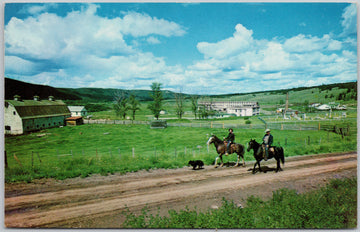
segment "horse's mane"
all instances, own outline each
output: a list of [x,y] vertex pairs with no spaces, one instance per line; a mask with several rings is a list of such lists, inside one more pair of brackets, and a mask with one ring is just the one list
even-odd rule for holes
[[257,146],[255,147],[259,147],[260,146],[260,142],[259,144],[255,139],[251,139],[251,143],[252,142]]
[[212,135],[217,142],[224,142],[215,135]]

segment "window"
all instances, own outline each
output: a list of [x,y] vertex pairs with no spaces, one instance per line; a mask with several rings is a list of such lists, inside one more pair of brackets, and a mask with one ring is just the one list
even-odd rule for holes
[[5,126],[5,130],[11,130],[11,126]]
[[16,115],[16,111],[13,111],[13,115]]

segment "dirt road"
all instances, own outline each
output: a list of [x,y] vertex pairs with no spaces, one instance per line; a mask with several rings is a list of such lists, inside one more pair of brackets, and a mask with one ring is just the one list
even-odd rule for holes
[[203,169],[193,170],[189,167],[172,170],[162,170],[142,171],[125,175],[95,176],[87,178],[75,178],[62,181],[50,180],[39,180],[29,184],[5,184],[5,227],[88,228],[120,228],[125,218],[122,212],[127,208],[134,212],[140,211],[143,207],[147,206],[151,212],[165,215],[169,209],[184,209],[186,205],[191,209],[205,210],[220,207],[223,197],[236,203],[245,206],[247,197],[254,195],[264,198],[271,197],[273,191],[282,188],[296,189],[300,193],[321,187],[331,179],[336,178],[352,177],[357,175],[357,152],[338,153],[286,158],[282,172],[276,173],[272,170],[277,166],[274,161],[261,162],[267,172],[252,174],[253,162],[248,162],[246,167],[224,167],[215,169],[211,166],[207,166]]

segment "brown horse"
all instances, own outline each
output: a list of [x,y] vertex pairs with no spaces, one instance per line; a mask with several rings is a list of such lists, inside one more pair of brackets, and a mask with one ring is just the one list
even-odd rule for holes
[[[217,166],[217,162],[220,157],[221,162],[220,167],[224,166],[223,165],[222,155],[224,155],[226,151],[226,147],[224,143],[224,142],[214,135],[212,135],[207,142],[207,145],[211,145],[209,144],[214,143],[216,150],[219,156],[215,159],[215,169]],[[241,156],[243,163],[241,164],[245,167],[244,155],[245,151],[245,147],[242,145],[237,143],[233,143],[230,147],[230,153],[228,154],[236,153],[238,158],[235,166],[238,166],[239,164],[240,158]]]
[[[248,144],[247,152],[248,150],[249,152],[252,148],[254,152],[254,157],[256,160],[255,164],[254,165],[252,173],[255,174],[256,171],[255,170],[256,165],[258,165],[260,173],[262,170],[260,164],[260,162],[263,158],[263,147],[258,143],[254,140],[252,138]],[[276,172],[282,171],[282,169],[280,165],[280,161],[281,161],[283,165],[285,161],[284,156],[284,149],[281,147],[275,147],[274,145],[273,149],[269,149],[268,158],[268,159],[272,159],[272,158],[276,159],[277,165]]]

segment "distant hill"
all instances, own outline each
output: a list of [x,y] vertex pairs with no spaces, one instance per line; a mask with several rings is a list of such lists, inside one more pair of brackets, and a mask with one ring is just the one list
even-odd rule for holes
[[65,100],[63,99],[76,100],[81,100],[81,97],[72,93],[68,92],[67,93],[50,86],[33,84],[28,83],[8,78],[5,77],[5,100],[8,100],[13,99],[14,96],[17,95],[21,96],[22,99],[33,99],[33,97],[37,95],[38,96],[42,99],[46,99],[50,96],[54,96],[56,100],[57,99],[60,99]]
[[[5,77],[5,99],[8,100],[13,99],[14,95],[19,95],[23,99],[32,99],[36,95],[42,99],[46,99],[50,96],[54,96],[56,99],[67,100],[72,100],[88,102],[109,102],[114,100],[114,96],[118,93],[123,94],[127,97],[131,94],[135,95],[140,101],[153,100],[150,96],[151,91],[147,90],[127,90],[107,88],[56,88],[49,86],[44,85],[32,84],[20,81]],[[163,94],[164,99],[174,99],[174,93],[170,91],[164,89]]]
[[[127,90],[108,88],[56,88],[49,86],[32,84],[8,78],[5,78],[5,99],[13,99],[13,95],[20,95],[24,99],[31,99],[36,95],[40,96],[40,98],[45,99],[49,96],[53,96],[57,99],[68,101],[101,103],[99,102],[110,102],[114,100],[115,94],[124,94],[126,97],[132,94],[140,101],[148,101],[153,99],[150,96],[150,90]],[[269,99],[269,95],[278,96],[276,101],[280,101],[287,92],[297,93],[299,94],[291,94],[290,96],[294,102],[303,101],[307,99],[311,102],[310,100],[316,96],[318,101],[321,95],[323,99],[332,100],[340,100],[345,97],[345,92],[352,99],[357,99],[357,82],[348,82],[346,83],[341,83],[308,87],[301,87],[297,88],[268,91],[255,92],[251,93],[238,93],[222,95],[215,95],[209,97],[222,98],[226,98],[231,100],[252,101],[256,101],[267,102],[263,99]],[[173,92],[164,89],[163,94],[164,99],[174,99],[174,92]],[[192,95],[185,94],[185,98]],[[344,93],[344,97],[340,95]]]

